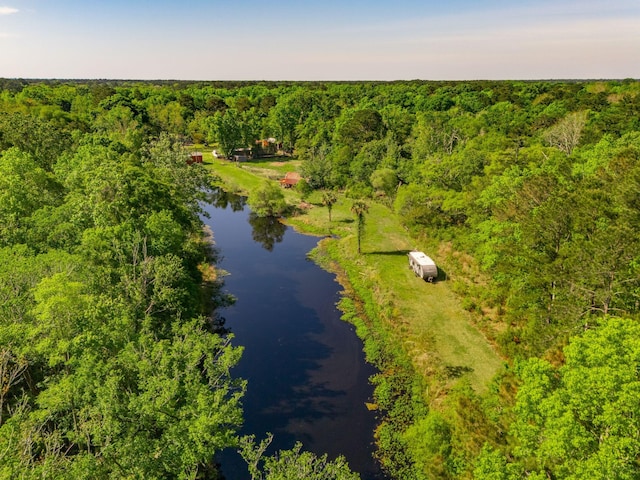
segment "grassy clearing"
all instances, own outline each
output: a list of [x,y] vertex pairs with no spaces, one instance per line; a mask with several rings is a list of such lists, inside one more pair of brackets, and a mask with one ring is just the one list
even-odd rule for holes
[[[409,354],[417,371],[426,377],[438,370],[446,385],[458,378],[467,378],[476,391],[483,392],[491,379],[501,366],[502,362],[482,333],[474,327],[472,315],[462,308],[460,299],[451,291],[451,283],[443,278],[432,284],[417,278],[409,268],[406,253],[413,248],[424,249],[421,245],[416,245],[399,223],[395,215],[382,205],[373,204],[368,214],[360,261],[361,274],[369,276],[375,289],[375,298],[391,328],[399,332],[405,349]],[[341,238],[342,262],[351,258],[355,249],[354,233]],[[427,251],[438,262],[437,253]]]
[[[314,234],[332,236],[334,259],[356,278],[350,278],[351,283],[360,283],[371,289],[376,307],[388,328],[410,357],[416,370],[422,374],[430,385],[438,384],[437,390],[444,392],[459,379],[466,378],[477,392],[484,392],[491,379],[503,363],[482,333],[475,327],[473,315],[464,309],[460,298],[453,292],[451,279],[440,278],[436,283],[430,284],[416,277],[408,267],[406,252],[415,248],[426,251],[445,271],[448,267],[435,251],[431,251],[411,238],[390,209],[378,203],[372,203],[367,216],[361,256],[356,254],[356,228],[350,200],[341,196],[333,207],[331,223],[326,206],[322,206],[320,192],[315,192],[306,199],[306,207],[301,214],[288,218],[287,222],[300,230]],[[209,167],[236,190],[246,192],[263,182],[267,167],[263,162],[237,165],[224,161],[212,160]],[[299,194],[293,190],[286,190],[288,203],[297,205],[301,203]],[[274,170],[278,176],[293,169],[294,162],[276,166],[285,170]],[[435,400],[440,394],[430,391],[430,400]],[[433,375],[439,378],[434,383]]]

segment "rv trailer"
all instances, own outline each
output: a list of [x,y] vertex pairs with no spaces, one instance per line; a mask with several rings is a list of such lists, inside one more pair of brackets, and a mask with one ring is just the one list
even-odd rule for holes
[[432,282],[437,278],[438,272],[437,267],[434,261],[424,253],[419,251],[412,251],[408,253],[409,262],[409,266],[414,272],[418,276],[427,281]]

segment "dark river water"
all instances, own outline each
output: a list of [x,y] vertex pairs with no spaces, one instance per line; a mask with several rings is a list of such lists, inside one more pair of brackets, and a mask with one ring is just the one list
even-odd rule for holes
[[[225,278],[225,290],[237,299],[236,303],[220,312],[226,320],[225,326],[235,334],[234,344],[245,346],[242,359],[232,373],[249,381],[243,402],[246,421],[241,434],[255,434],[258,440],[265,438],[268,431],[275,435],[267,454],[292,448],[297,440],[303,443],[303,449],[334,459],[338,455],[345,456],[352,470],[360,473],[363,480],[384,479],[373,459],[373,434],[376,424],[375,412],[368,411],[364,403],[371,401],[373,388],[367,380],[376,370],[364,361],[362,343],[355,334],[352,326],[340,320],[340,314],[335,305],[339,298],[340,287],[333,276],[307,259],[306,255],[316,244],[319,238],[299,234],[278,222],[254,217],[239,197],[228,199],[218,196],[205,208],[211,218],[203,220],[213,229],[216,246],[222,257],[219,267],[230,273]],[[246,465],[235,451],[227,450],[218,457],[226,480],[246,480],[249,476]]]

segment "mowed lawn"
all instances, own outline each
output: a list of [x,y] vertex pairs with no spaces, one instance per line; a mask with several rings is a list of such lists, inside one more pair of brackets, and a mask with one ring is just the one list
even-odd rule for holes
[[[392,211],[384,205],[370,202],[361,248],[361,256],[356,253],[356,226],[354,214],[350,211],[351,200],[340,196],[333,208],[330,223],[327,208],[322,205],[320,192],[315,192],[306,199],[304,213],[286,220],[300,230],[320,235],[335,235],[343,260],[358,264],[360,272],[375,284],[374,294],[376,301],[386,310],[392,328],[397,328],[404,345],[418,371],[426,376],[433,374],[435,365],[447,372],[451,378],[468,378],[475,391],[482,392],[503,363],[481,332],[473,326],[471,314],[462,308],[461,299],[452,292],[450,280],[444,274],[434,283],[429,283],[415,276],[408,266],[407,251],[414,249],[425,250],[419,245],[415,244]],[[246,192],[259,185],[264,179],[254,165],[237,166],[228,162],[215,160],[209,165],[226,183]],[[289,189],[286,194],[289,203],[299,202],[299,194]],[[443,269],[435,252],[425,251]],[[278,165],[279,174],[290,167]],[[269,165],[260,165],[267,171]]]
[[[421,373],[428,376],[433,370],[433,362],[438,362],[453,377],[467,377],[476,391],[483,392],[491,379],[501,366],[502,361],[481,332],[473,326],[471,314],[462,308],[460,299],[452,292],[451,281],[441,274],[436,283],[430,283],[418,278],[408,266],[407,252],[412,249],[425,250],[419,245],[414,244],[394,214],[387,207],[373,203],[367,216],[362,246],[362,257],[369,275],[374,275],[377,280],[376,294],[382,302],[391,302],[393,312],[391,319],[403,333],[405,347],[413,359],[414,364]],[[439,264],[435,252],[424,251]]]

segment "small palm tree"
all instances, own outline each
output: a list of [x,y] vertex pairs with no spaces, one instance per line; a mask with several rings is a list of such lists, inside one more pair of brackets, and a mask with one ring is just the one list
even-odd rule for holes
[[365,219],[365,214],[368,212],[369,206],[364,200],[358,199],[352,203],[351,211],[356,215],[357,229],[357,251],[359,255],[361,252],[361,238],[364,231]]
[[337,198],[334,192],[329,190],[323,192],[322,197],[322,202],[327,208],[328,209],[329,221],[331,224],[331,214],[333,205],[337,202]]

